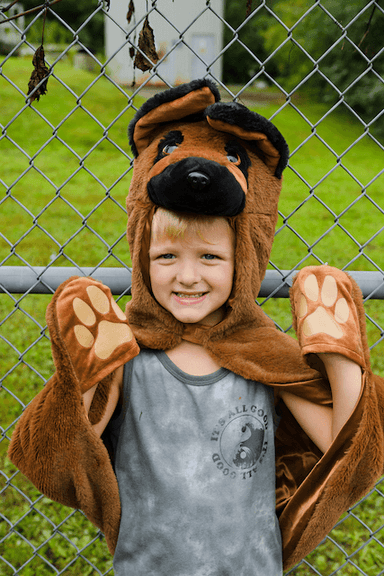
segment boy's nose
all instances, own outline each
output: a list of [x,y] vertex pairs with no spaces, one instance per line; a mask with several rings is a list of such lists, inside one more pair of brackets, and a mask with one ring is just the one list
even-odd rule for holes
[[180,266],[177,277],[177,281],[185,286],[189,286],[194,284],[198,282],[202,278],[198,271],[198,267],[190,262],[186,262]]

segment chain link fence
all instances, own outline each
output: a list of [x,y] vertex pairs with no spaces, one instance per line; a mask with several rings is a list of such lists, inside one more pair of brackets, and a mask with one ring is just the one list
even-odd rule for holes
[[[189,5],[178,0],[135,0],[136,13],[128,0],[88,1],[88,11],[80,24],[70,25],[53,2],[44,4],[36,11],[7,23],[7,33],[0,27],[1,46],[6,46],[0,65],[1,187],[0,212],[0,464],[0,571],[2,575],[70,574],[74,575],[113,574],[112,562],[102,535],[77,511],[70,510],[42,497],[5,457],[9,441],[20,414],[50,376],[53,371],[44,314],[50,295],[63,280],[74,274],[92,275],[110,285],[121,307],[129,297],[130,259],[125,237],[125,199],[131,176],[131,158],[125,134],[128,122],[142,102],[159,88],[208,74],[217,82],[224,100],[237,99],[271,119],[286,136],[291,150],[289,166],[286,170],[275,242],[267,275],[258,301],[281,329],[291,331],[288,289],[292,272],[306,265],[328,262],[352,273],[362,288],[366,306],[368,334],[374,371],[384,376],[384,296],[383,107],[367,114],[364,107],[383,96],[384,47],[376,42],[373,50],[366,47],[376,21],[383,22],[383,8],[375,1],[347,3],[341,19],[340,3],[331,0],[253,1],[197,0]],[[369,494],[341,518],[324,542],[288,574],[295,575],[384,575],[384,482],[380,480]],[[45,82],[39,76],[27,96],[32,57],[44,26],[49,93],[34,101]],[[155,33],[157,56],[139,38],[147,17]],[[107,56],[90,48],[101,28],[91,28],[97,22],[105,27]],[[137,54],[154,65],[144,73],[132,67]],[[237,82],[237,75],[246,64],[246,81]],[[262,39],[259,50],[253,46],[249,35]],[[3,4],[3,19],[11,15]]]

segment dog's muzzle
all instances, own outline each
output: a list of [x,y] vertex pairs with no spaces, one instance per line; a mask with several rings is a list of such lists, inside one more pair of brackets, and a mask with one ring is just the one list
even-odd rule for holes
[[213,161],[204,158],[194,157],[189,157],[167,166],[164,171],[152,178],[148,183],[148,193],[152,202],[169,210],[221,216],[235,216],[243,210],[245,205],[245,195],[241,186],[234,176],[225,166]]

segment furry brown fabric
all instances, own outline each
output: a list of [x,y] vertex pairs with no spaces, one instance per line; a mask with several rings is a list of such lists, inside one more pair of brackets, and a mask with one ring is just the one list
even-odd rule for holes
[[[299,342],[279,331],[255,302],[267,266],[277,219],[277,206],[281,185],[281,173],[287,162],[288,149],[282,136],[268,121],[236,104],[222,104],[213,83],[203,80],[168,91],[149,100],[138,113],[129,130],[132,148],[137,157],[127,205],[129,219],[127,232],[133,262],[132,299],[126,310],[130,326],[140,346],[156,349],[172,349],[184,339],[201,344],[220,365],[242,376],[277,388],[282,387],[317,404],[332,405],[330,387],[316,353],[324,350],[324,340],[315,321],[323,312],[316,309],[330,310],[335,326],[348,325],[347,339],[354,336],[350,317],[359,331],[360,357],[365,368],[363,390],[354,412],[326,454],[322,455],[281,402],[278,406],[282,418],[276,435],[277,508],[283,539],[284,568],[289,568],[311,551],[325,536],[343,512],[367,492],[384,471],[384,380],[371,374],[362,302],[357,285],[341,274],[335,302],[332,295],[333,281],[324,278],[335,275],[330,268],[301,273],[293,288],[292,307],[299,340],[308,354],[304,356]],[[117,483],[104,445],[94,433],[84,413],[78,372],[83,364],[63,346],[62,323],[56,319],[50,326],[57,372],[24,413],[12,438],[8,456],[42,492],[64,504],[82,508],[90,520],[103,530],[112,554],[116,545],[120,514]],[[236,267],[233,288],[224,320],[214,327],[181,324],[153,299],[148,273],[148,253],[151,223],[156,204],[150,199],[151,179],[164,176],[164,190],[157,179],[153,188],[166,209],[169,203],[179,202],[194,207],[191,196],[202,213],[227,215],[236,235]],[[108,373],[137,353],[134,343],[124,340],[112,366],[108,358],[99,366]],[[91,408],[90,419],[94,423],[101,417],[108,393],[108,382],[104,380]],[[192,181],[191,186],[184,182],[182,172],[193,158],[193,172],[209,176]],[[173,187],[171,173],[176,168],[182,186]],[[221,190],[215,175],[230,173]],[[69,304],[79,297],[84,303],[87,297],[73,291],[68,299]],[[68,306],[68,320],[66,325],[72,326],[73,305]],[[89,334],[81,329],[78,334],[88,343]],[[317,278],[316,283],[305,279],[312,274]],[[343,339],[344,350],[352,347]],[[80,305],[80,317],[87,308]],[[92,361],[85,364],[92,373]],[[305,297],[307,305],[305,309],[301,296]],[[347,315],[343,297],[349,306]],[[90,387],[86,380],[82,389]]]

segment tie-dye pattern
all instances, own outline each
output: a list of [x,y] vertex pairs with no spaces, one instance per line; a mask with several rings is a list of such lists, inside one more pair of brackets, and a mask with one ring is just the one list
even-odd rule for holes
[[164,353],[144,350],[125,367],[124,387],[125,405],[120,417],[111,424],[118,437],[115,462],[122,506],[122,517],[114,564],[115,576],[131,575],[140,576],[282,576],[282,557],[280,532],[275,513],[274,423],[273,394],[269,388],[222,369],[209,376],[189,376],[177,368]]

